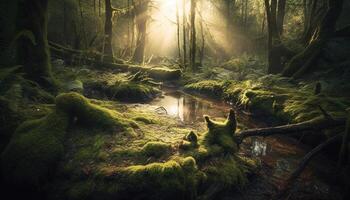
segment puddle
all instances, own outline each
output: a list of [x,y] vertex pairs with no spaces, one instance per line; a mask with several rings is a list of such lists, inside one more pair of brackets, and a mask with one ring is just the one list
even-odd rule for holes
[[[257,137],[253,137],[245,140],[241,147],[241,150],[239,154],[252,157],[260,161],[265,169],[260,171],[259,175],[275,188],[279,189],[285,182],[289,176],[297,167],[302,157],[310,150],[293,139],[281,136],[274,136],[265,138]],[[167,114],[176,117],[186,124],[204,124],[203,115],[208,115],[213,118],[225,118],[231,106],[223,102],[194,96],[178,91],[167,89],[165,89],[162,97],[154,100],[149,104],[157,107],[156,111],[163,114]],[[314,188],[321,188],[316,185],[328,185],[319,181],[319,180],[315,173],[315,169],[311,167],[307,167],[300,179],[302,184],[306,185],[310,185]],[[251,117],[244,113],[236,110],[238,121],[248,128],[257,128],[267,126],[263,123],[254,121]],[[319,194],[325,195],[329,192],[328,188],[321,191],[312,189],[315,192]],[[315,164],[312,166],[320,166],[319,164]]]

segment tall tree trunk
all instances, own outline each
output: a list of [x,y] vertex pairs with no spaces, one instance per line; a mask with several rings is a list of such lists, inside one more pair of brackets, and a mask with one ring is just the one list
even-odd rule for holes
[[286,2],[286,0],[279,0],[278,3],[277,21],[276,24],[277,22],[277,29],[279,34],[282,35],[283,31],[284,20],[285,16]]
[[84,41],[85,48],[89,47],[88,46],[87,36],[86,33],[85,24],[84,13],[82,5],[81,0],[78,0],[79,7],[81,20],[82,32],[83,37]]
[[176,15],[177,31],[177,42],[178,54],[179,62],[181,63],[182,56],[181,55],[181,44],[180,39],[181,41],[180,34],[180,21],[179,6],[179,1],[176,1]]
[[144,61],[144,57],[146,44],[147,30],[147,25],[149,17],[148,12],[148,5],[150,1],[151,0],[145,0],[135,7],[136,17],[136,25],[138,32],[137,34],[136,47],[133,58],[134,61],[139,63],[143,63]]
[[26,77],[38,83],[44,87],[50,89],[54,89],[55,85],[51,70],[50,56],[50,52],[48,46],[47,33],[48,9],[48,0],[27,0],[25,1],[19,1],[18,5],[17,22],[17,28],[18,32],[25,31],[29,31],[33,34],[32,37],[24,37],[19,38],[17,43],[18,47],[17,51],[18,61],[20,65],[23,65]]
[[182,5],[183,5],[182,9],[183,13],[182,12],[183,17],[182,22],[183,23],[182,25],[183,27],[182,26],[183,36],[183,58],[184,68],[188,67],[187,66],[187,33],[186,35],[187,31],[187,25],[186,8],[186,0],[183,0]]
[[112,26],[113,8],[112,10],[111,0],[105,0],[105,31],[104,48],[103,46],[104,52],[104,60],[109,61],[109,62],[113,61],[113,56],[112,39],[112,35],[113,31]]
[[283,76],[298,78],[305,74],[310,67],[318,56],[321,51],[322,47],[327,43],[328,39],[334,35],[336,28],[336,23],[341,13],[343,6],[343,0],[328,0],[328,10],[325,16],[318,27],[318,30],[312,41],[310,43],[305,49],[305,50],[295,56],[291,60],[288,64],[287,68],[283,72]]
[[270,4],[269,0],[265,0],[266,18],[267,18],[268,28],[268,73],[272,74],[276,74],[282,71],[281,54],[279,47],[281,46],[281,42],[280,37],[277,26],[277,18],[276,20],[277,14],[277,0],[271,0],[271,4]]
[[196,61],[196,53],[197,49],[196,42],[196,8],[197,0],[191,0],[191,39],[190,56],[190,65],[193,71],[195,71],[197,70]]

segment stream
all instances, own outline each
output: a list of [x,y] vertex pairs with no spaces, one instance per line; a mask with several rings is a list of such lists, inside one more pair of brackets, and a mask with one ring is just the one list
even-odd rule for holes
[[[266,137],[268,138],[254,137],[245,140],[241,147],[239,154],[244,156],[256,158],[261,164],[261,169],[257,172],[257,176],[252,180],[248,187],[239,193],[230,194],[227,199],[270,199],[271,195],[281,188],[289,176],[297,167],[301,159],[310,149],[310,148],[300,143],[298,140],[287,137],[279,136]],[[200,124],[203,128],[205,125],[202,115],[209,115],[212,119],[222,118],[226,118],[227,113],[232,106],[224,102],[190,95],[183,92],[172,89],[163,89],[163,95],[148,104],[158,107],[159,111],[177,118],[187,125]],[[334,170],[335,164],[324,156],[317,156],[303,172],[292,192],[290,199],[339,199],[337,195],[337,191],[324,175],[329,173],[330,170]],[[236,108],[237,121],[246,128],[253,128],[266,127],[267,125],[254,117]]]

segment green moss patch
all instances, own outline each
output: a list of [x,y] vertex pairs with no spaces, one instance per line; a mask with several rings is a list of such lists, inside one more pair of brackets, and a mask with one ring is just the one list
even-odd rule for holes
[[138,126],[134,122],[123,119],[118,112],[106,109],[92,103],[84,97],[76,93],[60,94],[56,99],[56,109],[43,118],[35,120],[27,121],[18,127],[15,133],[1,156],[2,171],[6,179],[15,183],[20,183],[38,186],[49,178],[52,174],[58,161],[62,158],[64,151],[64,143],[67,129],[72,120],[76,118],[80,123],[86,126],[91,125],[100,128],[122,131],[127,131],[129,127],[134,127]]
[[226,82],[214,80],[208,80],[186,85],[185,88],[189,91],[198,92],[204,94],[215,94],[215,92],[224,99],[247,109],[254,111],[261,111],[267,115],[273,116],[288,122],[299,122],[316,118],[322,115],[322,113],[318,106],[320,106],[330,114],[335,117],[345,117],[346,115],[345,109],[350,106],[350,102],[349,98],[330,95],[323,93],[316,95],[314,91],[315,84],[311,83],[297,83],[277,75],[266,75],[255,80],[235,81]]

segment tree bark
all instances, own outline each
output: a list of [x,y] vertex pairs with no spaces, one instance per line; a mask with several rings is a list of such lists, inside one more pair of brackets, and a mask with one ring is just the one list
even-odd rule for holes
[[103,54],[107,56],[102,60],[113,61],[114,54],[113,56],[112,40],[112,36],[113,32],[112,23],[113,11],[111,3],[111,0],[105,0],[105,32],[104,47],[103,46],[104,51]]
[[297,78],[299,78],[305,74],[309,69],[313,62],[318,56],[321,51],[322,47],[327,43],[328,39],[332,37],[335,33],[336,29],[336,23],[341,13],[343,6],[343,0],[328,0],[328,10],[326,14],[318,27],[318,31],[317,32],[310,43],[305,50],[295,56],[288,64],[286,68],[283,72],[283,76]]
[[187,64],[187,36],[186,31],[187,33],[187,28],[186,23],[187,25],[186,8],[186,0],[183,0],[182,5],[183,3],[182,11],[183,9],[183,14],[182,12],[183,17],[182,21],[183,25],[182,23],[183,39],[183,61],[184,67],[186,70]]
[[279,0],[278,3],[277,21],[276,24],[277,22],[277,28],[279,35],[282,35],[283,33],[283,29],[285,14],[286,4],[286,0]]
[[196,37],[196,8],[197,0],[191,0],[191,35],[191,39],[190,56],[190,65],[192,69],[194,72],[197,71],[196,60],[197,47]]
[[51,70],[50,56],[50,52],[48,47],[47,32],[47,26],[48,14],[47,10],[48,6],[48,0],[28,0],[24,1],[19,1],[18,5],[17,24],[17,28],[18,32],[31,31],[32,37],[24,37],[19,38],[17,42],[18,46],[17,52],[18,60],[19,64],[24,66],[24,71],[27,78],[32,80],[38,83],[44,87],[50,89],[54,89],[55,87],[54,81]]
[[182,56],[181,55],[181,44],[180,39],[181,41],[180,34],[180,18],[179,7],[179,3],[180,2],[176,1],[176,15],[177,31],[177,45],[178,51],[179,63],[181,63]]
[[138,32],[137,34],[136,47],[133,58],[134,61],[138,63],[143,63],[144,61],[144,56],[146,44],[147,30],[147,25],[149,17],[148,14],[148,5],[150,1],[151,0],[145,0],[140,4],[135,7],[136,19],[136,25]]
[[295,124],[286,125],[274,127],[266,128],[254,129],[242,131],[241,132],[237,134],[240,142],[246,138],[254,136],[260,136],[264,137],[279,134],[292,134],[296,133],[301,134],[306,131],[319,131],[319,130],[331,128],[339,126],[345,126],[346,122],[345,118],[332,119],[326,118],[315,118],[317,119],[310,120],[308,121]]
[[[282,46],[277,24],[277,14],[278,10],[277,9],[278,1],[276,0],[271,0],[271,5],[269,1],[270,0],[265,0],[265,5],[266,15],[268,27],[268,73],[271,74],[276,74],[282,71],[283,67],[282,62],[282,53],[280,50]],[[280,12],[283,13],[285,12]]]

